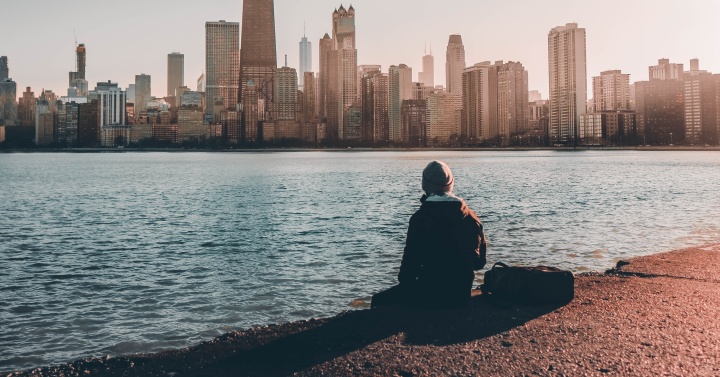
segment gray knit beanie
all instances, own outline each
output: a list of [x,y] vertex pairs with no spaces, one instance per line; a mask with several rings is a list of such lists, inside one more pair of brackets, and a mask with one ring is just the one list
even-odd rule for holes
[[430,162],[423,171],[422,188],[427,195],[434,194],[441,194],[447,192],[452,192],[454,187],[454,177],[448,165],[438,160]]

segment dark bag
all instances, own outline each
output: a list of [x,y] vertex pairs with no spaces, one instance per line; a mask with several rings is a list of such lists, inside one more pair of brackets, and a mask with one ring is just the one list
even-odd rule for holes
[[484,282],[481,286],[482,293],[494,299],[506,300],[532,304],[566,304],[574,299],[574,277],[571,272],[552,267],[541,266],[533,267],[508,266],[502,262],[498,262],[488,271],[484,275]]

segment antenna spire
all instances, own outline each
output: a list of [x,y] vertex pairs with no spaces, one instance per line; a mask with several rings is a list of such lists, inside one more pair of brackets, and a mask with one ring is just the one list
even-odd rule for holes
[[287,54],[285,54],[285,67],[289,66],[288,65],[287,60]]

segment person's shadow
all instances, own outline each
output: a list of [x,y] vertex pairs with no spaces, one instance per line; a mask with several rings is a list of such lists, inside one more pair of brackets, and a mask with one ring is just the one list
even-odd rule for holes
[[352,312],[331,319],[322,325],[273,340],[265,344],[243,350],[224,360],[204,365],[201,374],[207,375],[262,376],[290,375],[347,354],[371,344],[401,333],[404,333],[404,343],[414,345],[449,345],[467,342],[489,337],[522,325],[528,321],[553,311],[563,305],[539,306],[524,306],[491,302],[476,295],[465,307],[457,309],[432,310],[392,306]]

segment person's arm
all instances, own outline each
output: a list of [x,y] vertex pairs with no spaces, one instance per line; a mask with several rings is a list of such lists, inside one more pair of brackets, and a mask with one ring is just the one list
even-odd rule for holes
[[487,240],[485,236],[483,227],[481,222],[479,220],[478,223],[479,228],[478,235],[478,246],[476,250],[478,255],[476,260],[474,264],[474,270],[480,270],[485,266],[486,262]]
[[406,243],[398,277],[399,284],[414,282],[417,278],[421,268],[419,244],[420,240],[419,238],[420,234],[417,223],[414,216],[411,217],[407,233]]

